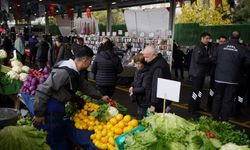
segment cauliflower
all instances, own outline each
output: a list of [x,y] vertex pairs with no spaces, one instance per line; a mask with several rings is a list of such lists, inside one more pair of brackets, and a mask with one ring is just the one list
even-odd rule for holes
[[17,73],[21,73],[22,72],[22,68],[18,67],[19,66],[15,66],[12,68],[12,72],[13,71]]
[[30,69],[28,66],[24,66],[20,69],[24,72],[29,73]]
[[0,51],[0,59],[5,59],[7,56],[6,50],[5,52],[2,48]]
[[109,106],[108,111],[107,109],[108,115],[106,117],[107,121],[108,120],[118,115],[119,113],[117,109],[115,107]]
[[19,74],[14,71],[10,71],[7,73],[7,77],[8,76],[12,79],[18,80],[19,78]]
[[21,68],[23,66],[21,62],[15,59],[16,60],[11,61],[11,66],[13,67],[17,67]]
[[26,81],[28,77],[28,74],[26,73],[21,73],[19,76],[19,80],[24,81]]

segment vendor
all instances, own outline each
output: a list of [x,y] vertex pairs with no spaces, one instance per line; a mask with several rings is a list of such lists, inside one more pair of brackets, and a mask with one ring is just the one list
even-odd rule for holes
[[70,59],[66,61],[62,61],[55,65],[55,66],[47,80],[42,84],[38,86],[35,97],[34,108],[34,117],[32,121],[35,126],[40,127],[48,132],[47,138],[47,142],[50,146],[52,150],[67,150],[68,148],[66,138],[66,133],[65,124],[63,118],[65,115],[65,102],[72,100],[77,90],[81,91],[92,97],[97,99],[101,99],[106,101],[110,98],[107,96],[102,96],[100,92],[97,90],[85,80],[81,79],[79,76],[80,71],[88,68],[92,60],[93,52],[90,48],[86,47],[82,47],[76,52],[74,60]]

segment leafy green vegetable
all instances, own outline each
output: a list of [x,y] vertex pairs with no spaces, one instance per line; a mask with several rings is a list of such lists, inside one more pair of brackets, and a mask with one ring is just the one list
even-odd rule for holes
[[89,114],[95,117],[99,120],[102,121],[107,121],[106,118],[108,114],[108,111],[107,111],[109,107],[109,105],[108,104],[104,104],[102,105],[98,108],[96,112],[91,112],[93,113]]
[[17,120],[17,125],[22,126],[22,125],[26,125],[31,126],[32,124],[31,118],[29,117],[20,117],[18,121]]
[[246,146],[239,146],[232,143],[228,143],[228,144],[223,145],[220,150],[250,150],[250,148],[249,148]]
[[250,143],[247,134],[243,131],[241,131],[235,128],[235,126],[227,122],[222,122],[216,121],[211,118],[205,116],[201,116],[198,121],[194,121],[194,123],[198,125],[198,129],[201,131],[205,131],[203,132],[209,131],[215,134],[215,136],[219,138],[223,145],[224,144],[231,142],[234,143],[238,145],[249,145]]
[[50,150],[50,148],[46,143],[46,137],[47,133],[41,130],[42,131],[39,131],[35,128],[31,126],[8,126],[0,130],[0,149],[3,150]]

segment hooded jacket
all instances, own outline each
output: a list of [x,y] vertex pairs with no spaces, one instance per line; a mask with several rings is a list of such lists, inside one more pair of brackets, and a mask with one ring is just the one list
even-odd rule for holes
[[48,78],[44,83],[39,85],[36,91],[35,97],[34,110],[36,116],[44,116],[46,115],[46,111],[48,99],[54,99],[58,101],[63,103],[69,101],[74,97],[77,90],[81,91],[94,98],[99,99],[102,97],[101,93],[93,86],[86,81],[81,79],[79,73],[76,68],[75,62],[71,59],[70,60],[59,62],[52,71]]
[[123,70],[123,69],[120,58],[112,52],[111,52],[107,50],[105,51],[101,51],[98,53],[97,54],[92,67],[92,72],[94,73],[96,81],[96,84],[99,86],[113,86],[116,84],[117,78],[117,74],[121,73]]
[[215,82],[220,83],[231,84],[235,84],[237,85],[239,83],[244,65],[249,64],[250,64],[250,52],[236,40],[230,40],[229,43],[222,45],[219,46],[213,56],[213,63],[214,61],[216,65],[215,74]]

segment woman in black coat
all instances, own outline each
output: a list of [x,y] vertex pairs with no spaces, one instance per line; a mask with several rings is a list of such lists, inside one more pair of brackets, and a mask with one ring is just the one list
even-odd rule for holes
[[98,49],[98,51],[92,67],[92,72],[93,72],[95,76],[96,82],[97,87],[103,95],[107,95],[110,97],[112,97],[114,92],[117,79],[117,74],[121,73],[123,70],[123,69],[120,58],[114,53],[114,49],[113,48],[114,46],[112,42],[106,37],[104,37],[100,46]]
[[137,115],[138,119],[143,119],[143,117],[146,117],[147,109],[148,108],[150,107],[150,103],[147,101],[146,94],[146,80],[145,75],[147,72],[147,68],[145,65],[145,60],[143,56],[143,54],[139,54],[135,56],[134,61],[136,66],[136,70],[133,83],[132,84],[129,90],[132,101],[137,103]]

